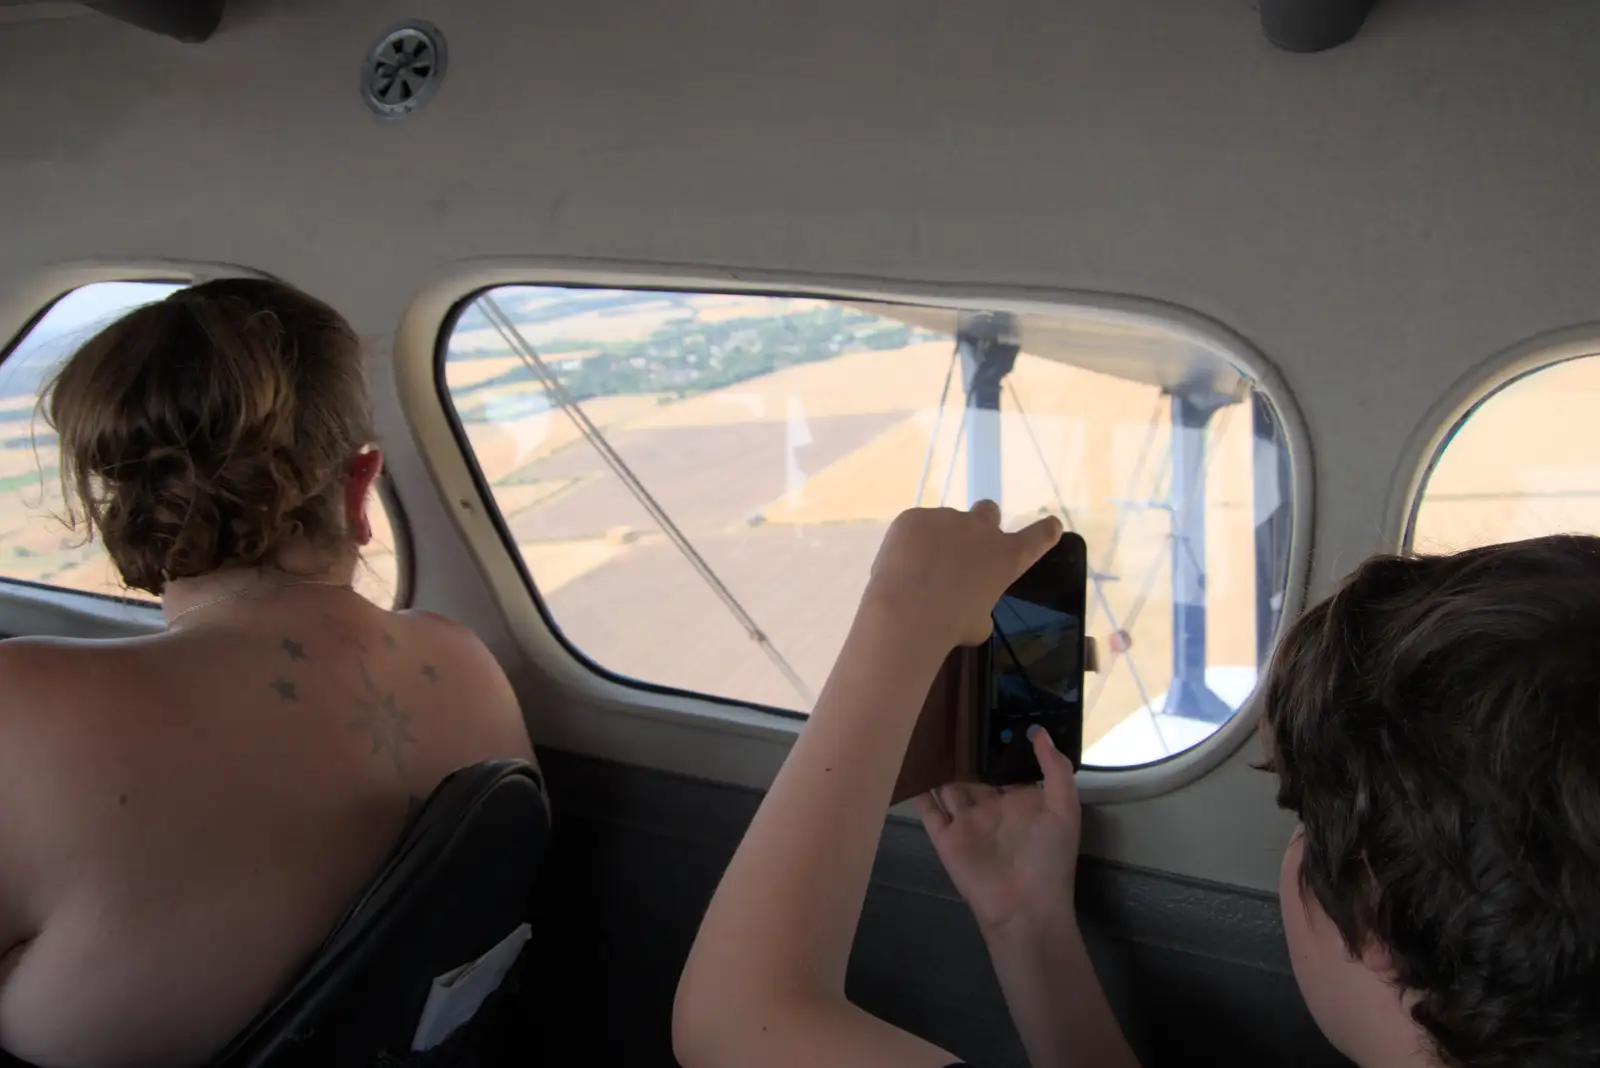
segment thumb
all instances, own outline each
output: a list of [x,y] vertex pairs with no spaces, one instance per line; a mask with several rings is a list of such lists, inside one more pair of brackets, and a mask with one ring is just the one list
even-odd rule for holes
[[1010,536],[1016,548],[1019,575],[1035,564],[1060,541],[1064,530],[1061,520],[1053,515],[1036,521]]
[[1078,807],[1075,784],[1075,772],[1069,759],[1058,750],[1048,731],[1037,724],[1029,728],[1029,735],[1036,758],[1043,774],[1043,789],[1047,808],[1062,815],[1068,815],[1076,811]]

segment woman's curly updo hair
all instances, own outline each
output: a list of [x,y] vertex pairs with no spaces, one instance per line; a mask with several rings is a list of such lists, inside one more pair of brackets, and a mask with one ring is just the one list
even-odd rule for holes
[[375,439],[358,340],[348,323],[329,306],[281,282],[230,278],[188,288],[123,316],[93,337],[68,360],[48,389],[44,402],[48,424],[58,433],[69,521],[102,540],[127,587],[160,595],[168,582],[235,567],[271,566],[284,546],[297,541],[336,552],[352,544],[342,498],[351,459]]

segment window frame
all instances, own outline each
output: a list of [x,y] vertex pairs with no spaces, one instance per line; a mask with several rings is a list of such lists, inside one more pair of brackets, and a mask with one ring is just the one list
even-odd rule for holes
[[[59,266],[23,280],[18,289],[0,294],[0,366],[10,357],[28,335],[59,302],[84,286],[114,282],[195,285],[224,277],[266,278],[263,272],[231,265],[150,260],[127,263],[83,262]],[[0,574],[0,614],[17,614],[25,626],[18,633],[68,637],[84,635],[82,624],[87,620],[96,637],[129,637],[161,631],[164,624],[159,601],[78,590]],[[381,473],[376,488],[381,505],[386,509],[395,540],[396,596],[392,611],[410,608],[414,589],[414,561],[410,530],[393,481],[387,470]]]
[[[460,262],[416,295],[402,319],[394,347],[395,379],[401,407],[451,521],[483,570],[487,588],[517,643],[555,689],[529,715],[535,731],[545,744],[662,770],[764,789],[805,720],[802,714],[614,675],[571,645],[554,622],[507,530],[464,435],[443,379],[450,332],[465,306],[483,291],[511,285],[660,289],[930,304],[960,309],[1012,311],[1023,314],[1095,314],[1156,325],[1236,364],[1267,395],[1281,422],[1291,475],[1289,561],[1276,639],[1303,605],[1310,565],[1315,477],[1309,436],[1294,397],[1274,365],[1236,332],[1191,310],[1153,300],[1059,289],[925,282],[561,258],[505,258]],[[1259,713],[1259,686],[1237,713],[1204,742],[1160,762],[1122,769],[1086,769],[1078,778],[1086,801],[1128,801],[1165,794],[1214,770],[1253,737]]]
[[[396,566],[394,603],[387,610],[402,611],[412,607],[415,587],[415,561],[410,526],[396,486],[389,471],[385,469],[380,473],[373,493],[386,514],[393,537]],[[378,445],[381,451],[382,443],[381,436]]]
[[1408,440],[1392,479],[1385,523],[1395,550],[1404,555],[1413,553],[1416,524],[1430,480],[1456,434],[1479,410],[1512,384],[1554,366],[1575,360],[1600,356],[1600,324],[1590,324],[1542,333],[1518,342],[1484,359],[1455,381],[1423,417]]

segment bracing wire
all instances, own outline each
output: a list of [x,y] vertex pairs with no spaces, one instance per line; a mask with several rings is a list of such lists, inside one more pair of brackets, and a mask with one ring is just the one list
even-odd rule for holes
[[958,425],[950,461],[942,486],[938,505],[943,508],[947,502],[953,478],[959,459],[967,422],[969,407],[964,404]]
[[[1142,585],[1123,622],[1125,628],[1131,630],[1153,591],[1154,582],[1174,542],[1173,536],[1169,533],[1162,543],[1146,572]],[[1196,473],[1211,470],[1211,465],[1219,451],[1214,446],[1227,432],[1234,409],[1230,406],[1223,411],[1214,430],[1207,434],[1195,463]],[[1159,420],[1161,402],[1159,397],[1151,424],[1151,432],[1147,437],[1135,472],[1142,473],[1149,447]],[[1182,549],[1197,570],[1202,570],[1190,544],[1184,541]],[[1161,729],[1159,719],[1151,718],[1164,747],[1170,756],[1170,748]],[[1157,476],[1157,483],[1170,468],[1170,449],[1167,461]],[[1104,686],[1103,680],[1096,688],[1094,698],[1098,698]],[[1115,534],[1120,538],[1121,516]],[[1167,494],[1170,500],[1170,486]]]
[[[1158,394],[1147,427],[1145,436],[1128,483],[1130,491],[1136,491],[1145,471],[1159,426],[1163,405],[1163,396]],[[1127,522],[1128,509],[1119,509],[1102,556],[1101,573],[1108,573],[1120,544]],[[1156,481],[1160,480],[1159,474]]]
[[[929,440],[913,506],[920,507],[931,470],[938,437],[942,424],[943,416],[960,351],[959,342],[953,348],[930,433]],[[945,485],[948,492],[948,478]]]
[[[1070,510],[1064,500],[1049,464],[1013,383],[1008,379],[1006,383],[1013,404],[1023,425],[1037,458],[1042,466],[1048,483],[1064,522],[1069,531],[1077,529]],[[1107,617],[1113,632],[1121,629],[1100,577],[1100,572],[1094,570],[1089,577],[1097,602]],[[1141,700],[1147,707],[1151,701],[1142,679],[1130,656],[1128,666]]]
[[815,702],[814,694],[769,638],[635,474],[521,333],[491,295],[482,294],[475,302],[509,347],[540,380],[546,390],[573,422],[583,436],[735,618],[753,641],[758,644],[809,709]]

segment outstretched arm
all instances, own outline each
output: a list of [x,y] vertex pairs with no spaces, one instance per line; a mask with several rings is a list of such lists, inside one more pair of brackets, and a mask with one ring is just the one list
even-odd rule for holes
[[920,708],[942,659],[956,643],[974,643],[988,636],[990,609],[1003,590],[1059,538],[1060,525],[1048,520],[1014,536],[999,531],[997,507],[986,502],[969,513],[935,510],[907,512],[892,526],[843,650],[810,718],[755,817],[712,900],[680,982],[674,1013],[674,1047],[685,1068],[816,1068],[941,1068],[955,1057],[850,1005],[844,994],[846,966],[892,788]]

